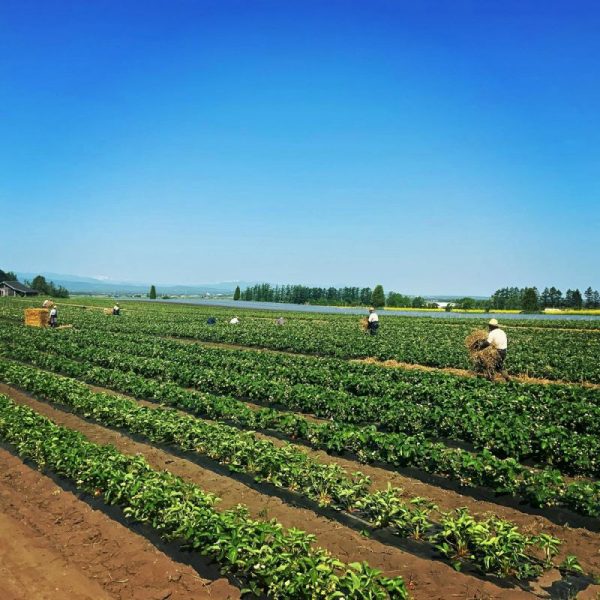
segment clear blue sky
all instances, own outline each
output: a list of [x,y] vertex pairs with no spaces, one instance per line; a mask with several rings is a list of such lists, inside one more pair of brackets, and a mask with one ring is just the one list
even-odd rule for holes
[[600,6],[597,2],[364,0],[184,1],[121,0],[63,1],[2,0],[0,6],[0,199],[3,229],[0,238],[0,267],[24,271],[49,271],[148,282],[192,283],[241,279],[314,284],[376,285],[408,293],[487,294],[504,285],[600,286]]

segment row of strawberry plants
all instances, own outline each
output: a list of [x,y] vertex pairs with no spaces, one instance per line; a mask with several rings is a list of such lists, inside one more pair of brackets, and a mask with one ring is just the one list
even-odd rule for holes
[[264,593],[273,598],[332,598],[406,599],[408,595],[402,578],[387,578],[365,564],[346,565],[322,549],[310,547],[315,538],[298,530],[285,531],[276,521],[263,522],[252,520],[243,506],[220,512],[214,508],[219,499],[167,472],[158,472],[151,469],[143,458],[123,455],[111,446],[92,444],[83,435],[57,425],[28,408],[16,405],[6,396],[0,394],[0,438],[14,447],[18,454],[67,479],[83,491],[103,498],[106,503],[120,505],[126,516],[133,521],[148,523],[167,540],[181,540],[189,548],[216,561],[225,573],[230,573],[246,582],[247,590],[257,595]]
[[148,399],[178,407],[197,415],[237,423],[248,428],[277,431],[304,441],[313,447],[333,453],[349,452],[365,462],[383,462],[394,467],[411,467],[459,481],[462,485],[489,487],[498,493],[521,496],[532,505],[539,507],[564,506],[582,515],[600,518],[600,483],[586,480],[568,482],[554,469],[535,470],[527,468],[512,459],[499,459],[486,450],[474,453],[429,441],[420,435],[410,436],[398,433],[379,432],[373,427],[358,427],[337,422],[313,423],[299,415],[268,409],[251,410],[243,403],[232,398],[187,390],[170,382],[161,382],[144,378],[132,372],[122,372],[116,369],[108,369],[23,347],[17,352],[4,350],[4,354],[40,367],[80,378],[90,383],[114,389],[141,399]]
[[[441,367],[471,367],[463,343],[467,334],[475,327],[483,327],[486,320],[451,323],[433,319],[389,318],[383,322],[378,336],[365,336],[357,325],[356,318],[322,315],[320,320],[290,319],[284,327],[276,327],[271,319],[248,316],[237,326],[228,326],[228,319],[219,319],[216,325],[206,325],[206,308],[164,315],[148,306],[147,310],[132,311],[121,318],[108,318],[97,311],[69,308],[65,309],[67,319],[79,326],[99,330],[173,336],[270,348],[295,352],[345,358],[373,357]],[[600,352],[600,336],[578,331],[515,329],[510,332],[510,346],[507,367],[511,373],[521,373],[553,379],[600,382],[600,364],[594,359]]]
[[[553,566],[549,554],[543,563],[530,552],[547,551],[550,545],[557,550],[560,540],[543,536],[522,535],[514,524],[495,517],[477,520],[465,509],[440,514],[441,530],[431,518],[432,506],[422,498],[403,499],[399,489],[390,487],[385,491],[368,493],[369,479],[360,472],[349,475],[337,465],[319,463],[295,447],[288,445],[279,448],[269,441],[256,439],[254,435],[219,424],[208,423],[161,408],[149,409],[125,398],[94,392],[79,382],[26,367],[0,362],[0,378],[49,401],[64,404],[79,413],[109,427],[119,427],[143,436],[154,442],[164,442],[208,457],[228,466],[231,470],[249,473],[257,482],[265,481],[301,494],[324,505],[359,514],[375,527],[390,526],[396,535],[409,536],[427,543],[436,548],[458,568],[465,562],[471,563],[482,572],[520,578],[530,578]],[[466,519],[473,527],[464,529],[460,526]],[[460,552],[462,547],[469,548],[467,553]]]
[[[356,397],[344,390],[334,390],[307,384],[288,384],[272,371],[282,359],[287,367],[296,357],[275,357],[262,354],[248,360],[247,354],[223,350],[206,350],[183,348],[175,342],[137,341],[117,336],[97,341],[92,349],[93,338],[79,334],[61,340],[21,330],[5,334],[15,344],[20,335],[36,347],[109,367],[133,371],[147,377],[171,380],[185,387],[192,386],[223,394],[232,394],[256,400],[278,402],[287,408],[355,424],[371,422],[389,431],[412,434],[427,430],[430,436],[445,437],[471,442],[479,449],[487,448],[500,457],[511,457],[517,460],[530,459],[560,467],[565,473],[595,476],[600,472],[600,407],[571,399],[568,411],[564,411],[564,394],[554,400],[551,394],[542,399],[524,395],[512,396],[506,386],[490,386],[487,382],[479,388],[455,377],[424,374],[409,374],[409,378],[420,383],[393,387],[394,395]],[[574,428],[583,428],[591,433],[579,433],[564,425],[565,421]],[[319,372],[321,360],[315,361],[312,372]],[[149,358],[137,358],[134,354],[141,354]],[[241,373],[236,358],[242,363]],[[526,386],[520,386],[519,391],[527,390]],[[306,366],[306,359],[299,359]]]
[[[276,307],[267,309],[250,308],[243,302],[238,303],[235,308],[219,306],[156,301],[152,302],[123,299],[121,303],[123,314],[134,313],[152,315],[162,320],[174,317],[198,320],[210,316],[226,318],[231,316],[233,311],[238,311],[246,317],[272,321],[281,316],[283,311]],[[528,328],[590,331],[600,329],[600,319],[592,315],[592,318],[566,315],[548,317],[532,315],[528,317],[518,317],[508,316],[502,317],[507,329]],[[463,314],[455,311],[451,314],[431,312],[426,315],[411,312],[404,315],[397,315],[386,310],[380,315],[416,322],[440,324],[448,326],[463,325],[476,326],[488,317],[482,313]],[[293,320],[320,321],[325,320],[356,322],[357,315],[366,313],[366,307],[357,309],[360,313],[328,313],[285,310],[284,315]],[[80,310],[84,308],[95,310],[113,307],[114,301],[104,298],[82,297],[58,300],[59,308]],[[0,298],[0,310],[11,309],[22,317],[23,306],[39,306],[39,298],[10,298]]]

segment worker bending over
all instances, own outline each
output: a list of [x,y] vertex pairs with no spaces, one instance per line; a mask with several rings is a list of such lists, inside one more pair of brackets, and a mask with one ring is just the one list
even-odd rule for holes
[[55,305],[54,304],[50,311],[49,318],[49,323],[50,327],[54,328],[57,327],[57,309]]
[[120,307],[118,303],[116,303],[113,307],[112,314],[115,316],[119,316],[120,314]]
[[374,307],[369,308],[369,313],[367,325],[367,329],[372,336],[376,335],[379,327],[379,318],[376,312]]

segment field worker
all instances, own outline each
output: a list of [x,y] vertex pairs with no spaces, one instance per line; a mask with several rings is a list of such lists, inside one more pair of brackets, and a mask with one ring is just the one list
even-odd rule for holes
[[285,323],[285,319],[282,317],[278,317],[280,318],[276,319],[275,324],[279,326],[283,326]]
[[112,313],[113,315],[118,316],[120,315],[120,307],[118,303],[115,303]]
[[496,365],[497,370],[507,378],[507,376],[504,370],[504,363],[507,353],[507,335],[500,327],[497,319],[493,318],[488,323],[489,333],[487,339],[482,346],[484,348],[491,345],[497,349],[498,353],[498,357]]
[[369,332],[373,336],[377,334],[377,330],[379,327],[379,318],[376,312],[374,307],[369,307],[369,314],[367,322],[367,328]]
[[50,327],[57,327],[57,309],[54,305],[50,311],[49,319],[49,323]]
[[235,316],[230,320],[229,324],[236,325],[240,323],[239,317]]
[[207,320],[207,324],[210,325],[215,325],[216,323],[216,318],[212,316],[210,316]]

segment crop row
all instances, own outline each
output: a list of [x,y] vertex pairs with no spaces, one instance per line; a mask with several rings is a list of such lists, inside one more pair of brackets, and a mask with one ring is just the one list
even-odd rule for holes
[[237,576],[246,582],[248,590],[258,595],[263,592],[274,598],[336,598],[403,599],[408,597],[402,578],[388,578],[364,564],[346,565],[321,549],[311,547],[314,537],[293,529],[286,532],[276,521],[253,521],[243,506],[220,512],[214,508],[219,499],[167,472],[156,472],[149,467],[142,457],[131,457],[120,453],[112,447],[93,444],[78,433],[56,425],[28,408],[14,405],[6,396],[0,394],[0,438],[15,447],[20,456],[27,458],[74,483],[77,488],[95,496],[102,496],[105,503],[120,505],[130,520],[149,524],[168,540],[181,540],[189,548],[218,562],[224,572]]
[[[256,319],[273,320],[283,315],[295,320],[320,321],[324,319],[338,321],[355,321],[361,315],[353,314],[295,311],[284,310],[284,306],[267,309],[250,308],[242,301],[234,307],[224,307],[155,301],[157,302],[138,301],[126,299],[120,303],[124,311],[135,314],[143,313],[160,319],[179,318],[196,319],[211,316],[228,320],[236,311],[248,318]],[[559,318],[549,318],[532,315],[528,317],[515,318],[508,316],[503,318],[507,329],[526,328],[590,331],[600,329],[600,319],[572,317],[564,314]],[[482,313],[451,315],[432,312],[425,316],[419,315],[413,312],[409,315],[397,316],[387,311],[381,311],[381,316],[401,320],[439,324],[451,326],[464,324],[475,328],[489,317]],[[58,303],[61,310],[71,310],[112,308],[114,302],[103,298],[86,297],[82,298],[60,299]],[[23,306],[39,305],[39,298],[0,298],[0,318],[3,311],[13,309],[15,313],[22,317]]]
[[420,435],[409,436],[404,434],[380,432],[373,427],[360,427],[337,422],[313,423],[301,416],[270,409],[251,410],[242,402],[226,396],[219,396],[187,390],[170,382],[162,382],[144,378],[132,372],[122,372],[117,369],[108,369],[23,347],[17,349],[4,348],[4,354],[39,367],[83,379],[89,383],[114,389],[141,399],[149,399],[180,408],[200,416],[232,422],[248,428],[279,431],[295,439],[301,439],[313,447],[333,453],[349,452],[365,462],[383,462],[395,467],[412,467],[459,481],[463,485],[488,487],[501,494],[519,495],[534,506],[543,507],[563,505],[580,514],[595,517],[600,516],[600,482],[585,480],[568,482],[554,469],[535,470],[525,467],[513,459],[499,459],[485,449],[477,454],[430,441]]
[[[285,407],[352,424],[374,424],[384,431],[411,434],[426,432],[429,437],[447,438],[471,442],[477,449],[488,449],[498,456],[520,460],[528,459],[558,467],[565,473],[593,476],[600,474],[600,406],[589,402],[598,391],[562,386],[494,385],[490,383],[438,374],[402,372],[393,383],[376,383],[379,396],[356,396],[347,389],[368,390],[372,380],[388,371],[377,367],[353,365],[345,372],[335,360],[330,366],[325,359],[310,359],[261,353],[183,347],[179,343],[140,337],[136,340],[114,335],[103,339],[77,332],[62,339],[19,329],[5,332],[3,338],[7,344],[33,345],[39,349],[125,371],[133,371],[146,377],[172,381],[184,387],[194,387],[220,394],[230,394],[260,402],[275,402]],[[346,389],[334,389],[336,381]],[[320,385],[298,381],[321,381]],[[534,394],[527,394],[530,386]]]
[[[236,471],[247,473],[259,482],[266,482],[298,493],[326,506],[360,515],[375,527],[390,527],[396,535],[421,540],[436,548],[458,568],[465,562],[471,563],[482,572],[524,578],[540,575],[544,568],[553,567],[551,560],[558,547],[560,541],[547,535],[535,536],[522,535],[514,524],[494,516],[477,521],[466,509],[439,514],[440,526],[432,518],[433,506],[422,498],[403,499],[399,489],[390,487],[386,490],[373,493],[368,492],[369,478],[358,472],[348,475],[339,465],[319,463],[292,445],[278,447],[268,440],[259,440],[251,433],[242,433],[232,427],[206,422],[162,408],[149,409],[125,398],[103,393],[95,393],[79,382],[36,370],[32,368],[0,362],[0,378],[51,402],[57,402],[104,425],[122,428],[145,437],[151,441],[165,443],[206,456]],[[529,552],[537,550],[547,553],[543,563]]]
[[[275,327],[272,318],[245,316],[239,326],[229,326],[226,318],[219,318],[216,325],[206,325],[207,308],[162,312],[149,305],[146,310],[128,310],[119,318],[106,317],[100,311],[65,308],[64,315],[68,321],[84,328],[116,332],[145,333],[162,336],[175,336],[269,348],[294,352],[344,358],[372,357],[440,367],[470,368],[463,341],[469,332],[485,323],[485,319],[449,322],[441,319],[389,318],[382,317],[379,336],[367,336],[358,328],[357,318],[320,315],[320,319],[289,318],[284,327]],[[516,328],[509,331],[509,353],[507,363],[508,372],[547,378],[600,383],[600,365],[596,359],[600,352],[600,335],[579,330]]]

